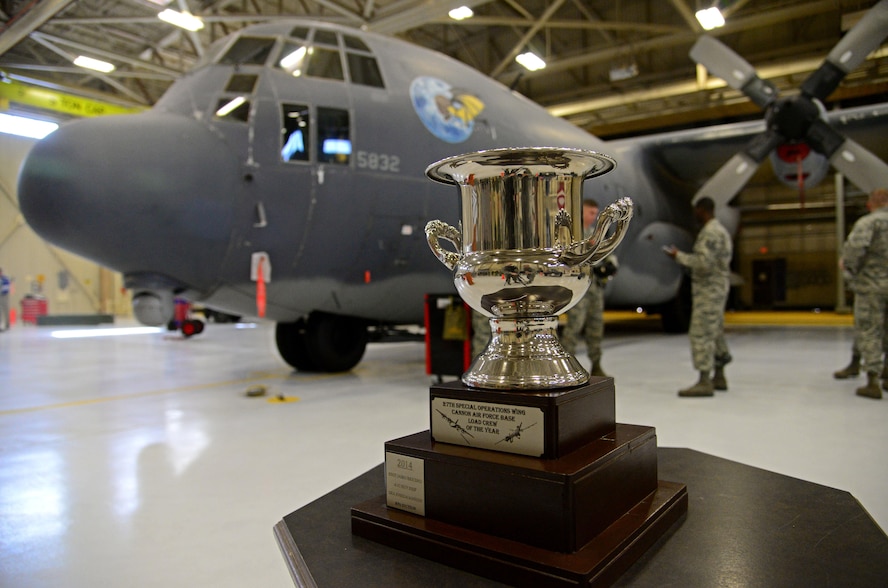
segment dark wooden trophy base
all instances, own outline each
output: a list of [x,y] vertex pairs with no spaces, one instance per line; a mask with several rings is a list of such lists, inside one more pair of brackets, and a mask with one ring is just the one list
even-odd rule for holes
[[[544,392],[478,391],[454,384],[431,387],[433,406],[463,408],[471,400],[478,413],[491,414],[494,407],[538,407],[539,446],[523,455],[470,445],[483,442],[480,427],[473,437],[467,416],[458,442],[436,442],[434,429],[386,442],[386,494],[352,507],[352,532],[360,536],[505,583],[526,586],[608,586],[687,511],[687,490],[683,484],[658,481],[656,436],[654,428],[614,423],[613,379],[595,378],[588,384],[573,389]],[[459,402],[445,404],[434,399],[442,394]],[[453,413],[447,417],[452,423],[468,413]],[[504,421],[500,435],[514,422]]]

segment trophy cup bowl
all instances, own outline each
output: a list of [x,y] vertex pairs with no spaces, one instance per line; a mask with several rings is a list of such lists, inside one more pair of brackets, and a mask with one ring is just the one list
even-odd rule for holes
[[[592,267],[615,249],[625,234],[634,208],[627,197],[609,205],[600,215],[591,237],[584,240],[582,222],[582,181],[608,172],[617,165],[611,157],[591,151],[563,148],[535,147],[491,149],[447,158],[426,168],[429,179],[458,186],[461,205],[461,225],[460,230],[440,220],[429,221],[425,230],[432,253],[453,272],[457,292],[471,308],[490,318],[491,340],[461,379],[466,386],[487,389],[548,389],[582,385],[589,381],[589,375],[572,354],[566,352],[557,338],[558,316],[580,301],[592,282]],[[449,241],[455,250],[443,249],[440,240]]]

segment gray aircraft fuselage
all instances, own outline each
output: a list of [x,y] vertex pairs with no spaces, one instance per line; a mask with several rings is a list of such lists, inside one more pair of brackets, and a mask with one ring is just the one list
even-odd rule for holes
[[[291,324],[315,313],[381,323],[421,323],[424,293],[454,291],[451,277],[427,248],[423,227],[434,218],[457,225],[459,214],[456,188],[433,183],[423,173],[431,163],[453,155],[497,147],[551,146],[590,149],[609,154],[619,162],[615,171],[585,183],[585,194],[605,205],[627,195],[635,201],[635,217],[619,250],[620,272],[608,287],[608,302],[618,305],[657,305],[674,298],[682,275],[659,251],[662,245],[690,246],[693,223],[686,190],[667,192],[654,183],[643,155],[624,142],[617,150],[462,63],[395,39],[323,23],[290,20],[247,28],[215,44],[196,68],[176,82],[150,112],[67,123],[34,146],[21,171],[19,193],[23,214],[36,232],[51,242],[124,274],[127,286],[140,294],[172,293],[236,315],[256,314],[255,254],[267,254],[267,318]],[[280,65],[287,52],[298,46],[311,47],[297,67]],[[219,109],[235,99],[244,102],[227,113]]]

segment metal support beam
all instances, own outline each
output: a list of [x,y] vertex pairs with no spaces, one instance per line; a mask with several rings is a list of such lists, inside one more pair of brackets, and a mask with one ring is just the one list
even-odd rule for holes
[[509,53],[489,75],[494,78],[500,74],[525,47],[526,45],[551,18],[558,9],[563,5],[565,0],[556,0],[544,13],[534,25],[525,34]]
[[45,0],[35,5],[22,15],[14,15],[11,25],[0,34],[0,56],[1,56],[69,5],[73,0]]
[[[840,173],[835,173],[835,219],[836,241],[836,267],[840,268],[840,261],[842,256],[842,250],[845,238],[845,201],[844,176]],[[850,309],[847,304],[845,293],[845,283],[842,269],[840,269],[837,271],[837,278],[836,305],[835,309],[837,313],[849,313]]]

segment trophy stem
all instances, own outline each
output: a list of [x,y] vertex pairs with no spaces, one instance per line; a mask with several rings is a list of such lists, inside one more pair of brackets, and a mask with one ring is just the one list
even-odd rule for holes
[[484,351],[477,357],[461,379],[467,386],[489,389],[520,390],[546,389],[579,386],[589,381],[589,375],[576,358],[562,347],[557,335],[558,316],[493,318],[489,319],[491,330],[491,339]]

